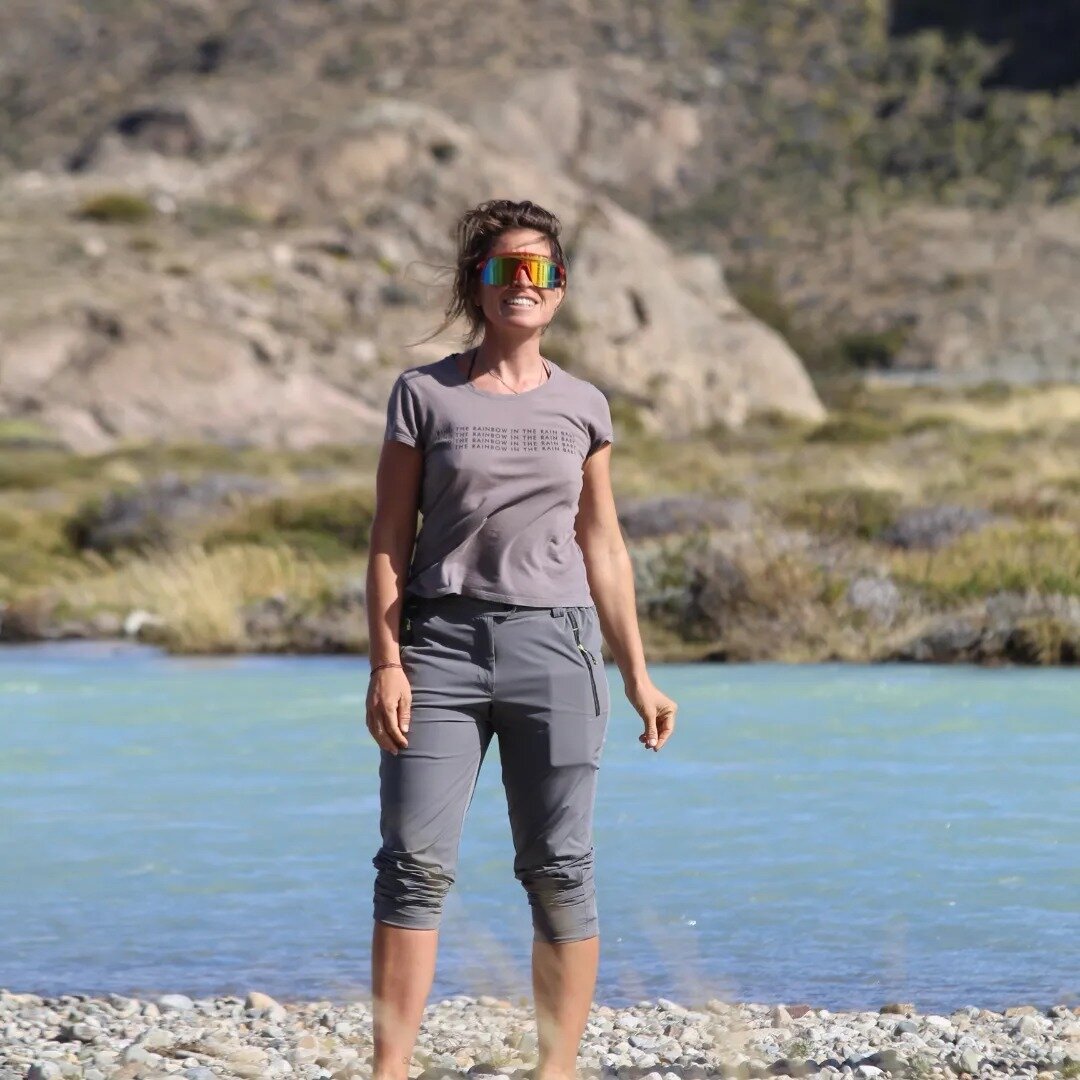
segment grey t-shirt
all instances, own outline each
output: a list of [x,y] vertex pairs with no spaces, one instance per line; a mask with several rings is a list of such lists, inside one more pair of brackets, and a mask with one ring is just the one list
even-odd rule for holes
[[551,375],[537,387],[518,394],[499,394],[475,388],[458,366],[456,353],[435,362],[408,369],[397,377],[389,397],[385,438],[419,447],[425,453],[420,508],[422,519],[405,587],[406,593],[430,597],[454,593],[530,606],[584,606],[592,603],[583,556],[574,534],[585,458],[605,442],[614,442],[609,406],[601,390],[547,360]]

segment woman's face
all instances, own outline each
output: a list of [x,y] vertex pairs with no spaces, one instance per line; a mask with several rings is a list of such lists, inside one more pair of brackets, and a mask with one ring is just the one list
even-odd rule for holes
[[[478,283],[478,300],[489,328],[513,331],[540,331],[551,321],[565,293],[565,286],[554,288],[537,288],[532,284],[524,267],[518,267],[514,283],[501,286]],[[542,233],[527,229],[510,229],[503,233],[493,242],[489,255],[523,252],[535,253],[550,258],[552,253],[550,240]]]

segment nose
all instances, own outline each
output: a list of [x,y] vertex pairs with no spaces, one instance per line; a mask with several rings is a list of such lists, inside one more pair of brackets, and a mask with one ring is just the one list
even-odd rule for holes
[[524,263],[519,263],[514,274],[514,283],[517,285],[532,285],[532,281]]

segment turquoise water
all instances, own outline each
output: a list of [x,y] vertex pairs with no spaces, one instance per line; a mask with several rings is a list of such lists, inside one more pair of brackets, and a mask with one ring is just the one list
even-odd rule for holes
[[[908,999],[927,1009],[1078,1000],[1080,967],[1080,671],[919,667],[655,665],[652,677],[680,703],[678,735],[659,756],[644,752],[616,670],[609,669],[615,705],[601,773],[596,835],[603,953],[598,998],[616,1005],[658,995],[693,1002],[712,996],[852,1008]],[[142,648],[79,645],[0,650],[0,987],[35,992],[227,993],[259,988],[277,996],[343,999],[367,994],[372,858],[377,842],[377,754],[363,726],[364,658],[169,659]],[[492,754],[465,825],[459,881],[446,910],[436,993],[527,994],[530,930],[525,896],[513,878],[505,807]]]

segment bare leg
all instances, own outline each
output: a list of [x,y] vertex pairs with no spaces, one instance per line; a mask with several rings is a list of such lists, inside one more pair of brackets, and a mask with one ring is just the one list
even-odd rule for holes
[[438,931],[400,928],[375,921],[372,946],[372,979],[374,1034],[373,1080],[406,1080],[415,1042],[435,971]]
[[599,954],[599,936],[586,939],[556,944],[534,940],[532,956],[534,991],[538,1030],[539,1063],[535,1080],[571,1080],[575,1077],[577,1054],[591,1005],[596,979]]

